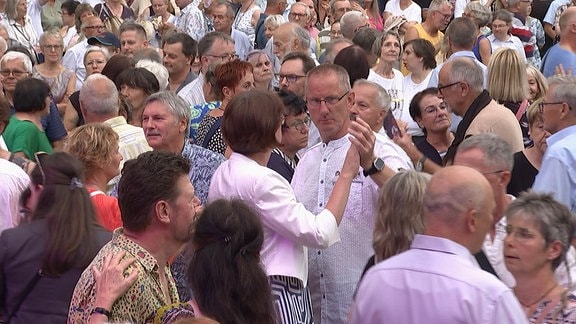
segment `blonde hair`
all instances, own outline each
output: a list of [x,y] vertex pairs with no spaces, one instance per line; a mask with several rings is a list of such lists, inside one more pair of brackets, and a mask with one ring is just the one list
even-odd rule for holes
[[536,96],[533,100],[534,101],[538,99],[543,98],[548,89],[548,82],[544,75],[540,72],[540,70],[535,67],[531,65],[527,65],[526,69],[527,71],[527,76],[531,76],[534,77],[538,87],[538,92]]
[[528,97],[528,84],[525,64],[515,49],[505,48],[499,48],[491,57],[488,66],[488,90],[493,99],[499,102],[512,102],[517,103],[522,101]]
[[415,234],[422,233],[424,228],[423,217],[423,201],[425,192],[431,177],[429,174],[412,171],[406,171],[398,173],[388,180],[380,190],[378,202],[378,208],[373,238],[373,245],[375,252],[375,260],[378,262],[400,253],[408,249],[413,239]]
[[118,149],[118,145],[119,137],[115,131],[109,126],[101,123],[89,123],[72,130],[65,144],[65,151],[77,158],[84,166],[87,178],[93,177],[103,166],[107,164]]

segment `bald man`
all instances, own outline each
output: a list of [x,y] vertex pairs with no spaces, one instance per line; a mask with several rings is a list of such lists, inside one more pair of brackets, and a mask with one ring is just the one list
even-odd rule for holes
[[479,251],[486,234],[492,223],[492,211],[494,204],[491,186],[481,173],[468,167],[460,166],[449,166],[438,171],[433,175],[424,198],[424,234],[416,235],[409,250],[382,262],[370,269],[359,286],[351,314],[351,323],[527,323],[527,319],[512,291],[495,277],[479,268],[472,254]]

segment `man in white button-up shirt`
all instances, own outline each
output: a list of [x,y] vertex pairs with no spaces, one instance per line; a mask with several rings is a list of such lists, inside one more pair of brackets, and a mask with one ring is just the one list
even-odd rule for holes
[[[306,208],[314,213],[318,213],[323,210],[338,177],[348,149],[352,141],[360,151],[360,164],[362,168],[352,182],[349,197],[342,221],[339,226],[341,241],[324,250],[309,249],[309,274],[308,281],[310,289],[315,323],[345,323],[352,300],[352,296],[367,260],[373,254],[372,237],[375,210],[379,186],[400,169],[411,169],[411,163],[395,151],[379,142],[368,124],[359,117],[353,123],[350,119],[349,112],[354,100],[347,72],[341,67],[331,64],[323,64],[312,69],[308,74],[306,84],[306,100],[311,118],[319,131],[322,142],[312,147],[302,158],[296,168],[292,183],[296,197]],[[363,170],[371,174],[365,177]],[[378,161],[384,164],[374,165]]]
[[492,223],[493,196],[491,186],[482,174],[469,167],[451,166],[438,171],[433,175],[424,198],[424,235],[416,235],[409,250],[379,263],[369,270],[359,286],[351,314],[351,323],[476,323],[528,323],[527,319],[512,291],[495,277],[479,268],[472,254],[479,251],[485,236]]

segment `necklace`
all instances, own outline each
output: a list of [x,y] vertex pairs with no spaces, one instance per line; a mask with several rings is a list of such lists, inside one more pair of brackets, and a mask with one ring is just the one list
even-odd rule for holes
[[557,283],[553,283],[555,284],[537,299],[534,302],[527,304],[524,303],[518,299],[521,305],[528,309],[529,309],[533,306],[538,303],[543,299],[551,292],[554,291],[552,290],[558,286],[558,284]]

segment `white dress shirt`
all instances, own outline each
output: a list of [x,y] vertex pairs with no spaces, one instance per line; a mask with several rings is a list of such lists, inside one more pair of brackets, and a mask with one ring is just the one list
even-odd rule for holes
[[199,73],[198,77],[178,91],[177,94],[185,101],[191,106],[194,106],[202,104],[206,102],[204,95],[203,89],[204,77],[203,73]]
[[[347,204],[339,229],[342,240],[325,250],[309,250],[309,282],[315,323],[345,323],[353,295],[367,259],[374,254],[372,246],[372,236],[379,188],[370,177],[364,177],[360,169],[358,175],[353,179]],[[292,182],[296,198],[310,211],[317,213],[324,209],[339,175],[349,147],[351,144],[347,135],[339,139],[314,146],[305,154],[296,167]],[[405,153],[401,155],[391,143],[377,139],[375,146],[375,154],[383,159],[387,166],[395,170],[402,169],[411,169],[412,165]]]
[[85,39],[68,49],[62,59],[62,64],[69,69],[75,72],[76,76],[76,89],[81,89],[81,88],[86,77],[86,70],[84,64],[84,56],[87,50],[90,45],[87,43],[87,39]]
[[417,234],[409,250],[379,263],[369,270],[359,286],[351,312],[351,323],[467,323],[481,324],[486,323],[504,323],[508,324],[521,323],[529,323],[519,303],[510,289],[488,272],[481,270],[469,250],[463,246],[445,238]]
[[338,227],[334,215],[328,210],[320,207],[316,213],[306,210],[305,206],[297,201],[290,185],[281,175],[245,156],[237,153],[232,153],[229,159],[222,164],[215,172],[212,178],[208,195],[208,202],[220,199],[240,198],[253,207],[260,215],[264,230],[264,242],[261,252],[263,263],[267,274],[293,277],[300,279],[305,286],[308,278],[307,247],[325,248],[339,241]]

